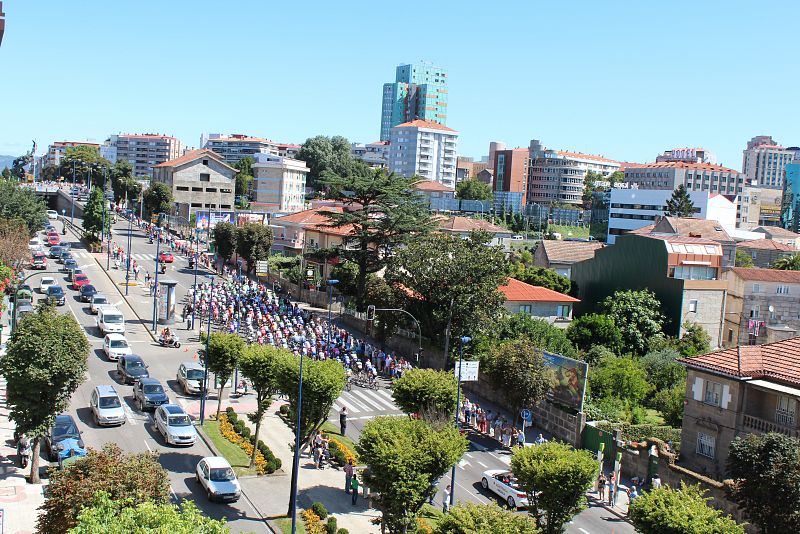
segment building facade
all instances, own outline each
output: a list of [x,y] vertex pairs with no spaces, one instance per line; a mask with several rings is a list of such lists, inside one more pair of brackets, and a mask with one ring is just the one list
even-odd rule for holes
[[380,141],[390,141],[392,128],[400,124],[417,120],[423,120],[446,125],[447,119],[447,73],[443,68],[425,63],[399,65],[396,70],[396,77],[394,82],[384,84],[383,89]]
[[454,188],[456,184],[456,169],[458,132],[439,123],[422,120],[415,120],[392,127],[391,132],[391,139],[389,147],[389,170],[407,177],[418,175],[423,178],[441,183],[446,186]]
[[781,209],[782,193],[780,190],[755,187],[744,187],[739,199],[739,204],[737,214],[737,226],[744,229],[750,229],[760,226],[779,226],[781,221]]
[[121,134],[117,135],[111,135],[104,144],[112,148],[105,150],[109,154],[115,154],[114,162],[122,160],[126,160],[133,166],[133,176],[150,176],[154,166],[181,157],[182,151],[181,141],[174,137],[155,134]]
[[226,136],[216,133],[210,134],[201,136],[201,148],[207,148],[217,153],[230,165],[234,165],[246,156],[250,156],[254,158],[256,154],[263,153],[278,156],[278,143],[267,139],[253,137],[242,134],[233,134]]
[[497,192],[514,193],[520,193],[520,200],[522,205],[526,204],[527,185],[530,160],[528,150],[523,148],[510,149],[502,150],[495,153],[494,162],[494,176],[493,191]]
[[389,141],[378,141],[371,143],[351,143],[351,153],[354,159],[362,161],[372,168],[385,168],[388,166],[389,148]]
[[781,209],[780,222],[782,227],[796,233],[800,233],[800,161],[785,165],[784,181],[781,198]]
[[67,149],[80,146],[86,146],[94,148],[99,151],[101,145],[97,143],[74,141],[57,141],[49,145],[47,152],[43,158],[43,165],[46,166],[50,165],[57,166],[59,165],[61,160],[66,154]]
[[777,144],[770,136],[756,136],[749,141],[746,148],[743,152],[743,160],[742,169],[751,185],[765,188],[782,189],[783,185],[785,166],[790,164],[800,149],[795,147],[787,148]]
[[791,247],[782,243],[768,239],[757,239],[738,242],[736,247],[737,251],[741,251],[751,257],[755,267],[768,268],[772,266],[776,260],[793,254],[796,251]]
[[271,213],[292,213],[302,211],[305,207],[305,191],[307,175],[310,170],[303,161],[262,153],[254,154],[255,162],[252,167],[254,176],[253,189],[253,198],[254,208]]
[[800,234],[780,227],[766,226],[761,226],[754,229],[753,232],[759,234],[764,234],[765,238],[781,243],[790,247],[796,251],[800,251]]
[[564,328],[568,325],[572,318],[572,308],[577,299],[550,289],[525,283],[513,278],[509,278],[506,284],[498,288],[505,298],[505,309],[512,314],[522,313]]
[[551,204],[556,203],[581,204],[584,187],[584,179],[588,171],[594,171],[607,176],[620,169],[620,163],[600,156],[547,149],[537,140],[532,140],[529,149],[529,155],[530,159],[526,199],[527,203]]
[[712,164],[716,164],[716,155],[712,152],[700,147],[696,148],[675,148],[665,151],[656,158],[656,163],[667,162],[705,163]]
[[177,214],[187,219],[198,210],[233,210],[234,206],[236,169],[226,164],[219,155],[209,149],[199,149],[172,160],[153,166],[153,182],[161,182],[171,188]]
[[682,184],[690,191],[705,191],[727,195],[737,195],[741,193],[745,183],[745,175],[735,170],[720,166],[703,163],[663,162],[627,167],[624,171],[624,181],[630,185],[636,184],[639,189],[659,189],[672,191]]

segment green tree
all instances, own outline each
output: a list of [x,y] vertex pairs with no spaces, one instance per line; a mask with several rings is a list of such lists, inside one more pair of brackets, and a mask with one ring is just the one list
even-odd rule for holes
[[[263,417],[271,404],[273,396],[279,391],[279,379],[284,359],[292,357],[291,353],[286,349],[276,347],[269,345],[247,345],[239,357],[238,363],[243,376],[249,380],[256,395],[256,407],[254,412],[248,416],[255,426],[253,438],[257,444]],[[250,467],[254,466],[257,449],[254,448],[250,461]]]
[[570,292],[572,284],[569,278],[558,274],[555,270],[546,268],[517,263],[512,265],[509,272],[511,277],[532,285],[540,286],[565,294]]
[[684,404],[686,393],[685,378],[684,383],[680,383],[665,389],[661,389],[656,392],[653,399],[653,405],[661,414],[666,424],[675,428],[681,428],[684,411]]
[[111,170],[111,183],[115,201],[119,202],[124,199],[128,199],[131,201],[135,201],[141,193],[141,186],[133,177],[133,168],[129,161],[124,159],[116,162]]
[[467,449],[467,440],[451,425],[436,428],[421,420],[386,416],[375,418],[367,423],[362,430],[360,439],[356,447],[360,462],[367,466],[363,474],[363,481],[373,492],[375,506],[382,512],[382,524],[389,532],[398,533],[408,532],[413,526],[420,509],[436,492],[436,481],[441,477],[460,459]]
[[737,524],[734,520],[708,505],[709,498],[705,496],[705,492],[698,486],[688,486],[682,483],[680,488],[661,487],[642,494],[631,503],[629,517],[637,531],[644,534],[744,534],[744,527]]
[[41,173],[41,178],[46,181],[56,181],[60,178],[59,173],[59,167],[55,165],[49,164],[43,166]]
[[749,434],[738,437],[731,443],[727,465],[729,474],[734,481],[731,497],[744,511],[747,518],[765,534],[800,532],[800,440],[777,433],[770,433],[763,435]]
[[151,502],[139,503],[130,498],[112,500],[108,492],[98,490],[91,502],[81,509],[75,526],[69,530],[69,534],[127,534],[135,532],[139,534],[153,533],[188,534],[226,534],[231,531],[225,525],[225,519],[215,520],[205,516],[192,500],[183,500],[179,506],[170,503],[158,504]]
[[703,327],[695,323],[686,322],[684,325],[684,332],[677,344],[677,348],[683,357],[691,357],[711,351],[711,337]]
[[800,270],[800,253],[794,253],[794,254],[781,257],[776,260],[771,266],[771,268],[779,270],[789,270],[796,271]]
[[151,182],[150,187],[144,192],[144,207],[149,215],[164,213],[171,213],[173,202],[173,196],[170,187],[163,183],[159,182]]
[[480,358],[488,352],[490,347],[502,341],[521,338],[527,339],[537,348],[572,358],[577,358],[578,354],[572,342],[567,338],[565,330],[552,325],[545,320],[534,318],[527,314],[519,313],[503,316],[493,324],[489,332],[476,334],[468,348],[468,353],[472,357]]
[[413,189],[410,180],[393,173],[388,173],[383,169],[372,169],[363,164],[352,165],[352,172],[344,177],[327,171],[321,183],[328,188],[328,198],[343,203],[344,209],[340,211],[322,211],[331,221],[326,226],[348,230],[342,238],[342,245],[336,249],[337,256],[345,260],[354,262],[358,267],[356,294],[356,303],[359,309],[364,309],[367,275],[382,270],[391,261],[394,251],[408,244],[412,237],[427,232],[435,226],[427,209]]
[[419,413],[424,419],[432,421],[446,421],[455,411],[457,401],[458,389],[457,381],[453,372],[440,371],[429,369],[413,369],[404,373],[402,377],[394,382],[392,393],[394,401],[401,410],[408,414]]
[[357,290],[358,266],[354,263],[350,261],[343,261],[334,266],[331,272],[331,278],[339,280],[339,283],[336,287],[340,293],[351,296],[355,295]]
[[693,217],[695,213],[695,208],[687,190],[684,184],[680,184],[674,191],[671,198],[667,202],[665,212],[666,215],[675,217],[688,218]]
[[628,402],[631,406],[639,404],[652,391],[652,385],[647,381],[648,376],[641,362],[630,357],[614,357],[602,361],[589,375],[589,382],[593,397],[615,397]]
[[642,355],[648,348],[649,340],[661,333],[665,318],[661,310],[661,304],[652,291],[646,289],[637,291],[633,290],[617,291],[602,301],[600,310],[607,315],[614,317],[617,327],[621,330],[624,351]]
[[20,266],[32,257],[28,247],[28,229],[23,220],[19,219],[11,220],[0,218],[0,263],[10,266]]
[[495,503],[486,504],[460,503],[449,510],[439,521],[434,530],[434,534],[540,534],[541,531],[533,518],[523,515],[519,515],[513,511],[501,508]]
[[230,259],[236,250],[239,233],[238,229],[236,225],[228,222],[219,222],[213,227],[212,234],[218,256],[222,258],[226,261]]
[[76,526],[79,513],[86,506],[91,506],[96,492],[105,491],[112,500],[128,498],[137,503],[151,502],[157,504],[167,504],[170,498],[169,481],[167,471],[159,464],[157,455],[152,453],[124,453],[116,443],[106,443],[100,451],[89,449],[87,456],[76,460],[63,470],[51,470],[47,495],[38,518],[37,526],[38,532],[52,534],[64,533]]
[[12,174],[9,168],[6,165],[0,175],[4,181],[10,181],[12,178]]
[[[82,226],[85,232],[92,236],[93,240],[97,240],[107,232],[111,225],[111,217],[109,212],[106,208],[107,201],[100,187],[95,187],[92,190],[84,207],[84,214],[82,222]],[[105,228],[102,224],[105,223]]]
[[481,201],[492,200],[493,196],[491,188],[488,184],[474,179],[470,179],[459,182],[456,186],[456,197],[463,200],[479,200]]
[[252,156],[247,155],[240,160],[234,166],[238,171],[235,178],[235,196],[247,196],[249,197],[253,181],[254,180],[252,166],[255,162]]
[[654,386],[656,390],[666,390],[676,385],[685,383],[686,373],[685,367],[676,361],[682,355],[673,349],[667,348],[650,352],[640,359],[649,381]]
[[236,240],[236,250],[239,256],[247,262],[247,267],[249,272],[255,272],[256,262],[268,260],[273,241],[273,233],[271,227],[258,223],[248,223],[238,228]]
[[485,371],[491,381],[504,398],[514,414],[519,414],[521,409],[535,407],[546,395],[555,377],[545,364],[542,349],[537,347],[527,339],[523,338],[504,341],[491,347],[485,360]]
[[566,331],[567,336],[576,346],[580,351],[588,351],[592,346],[601,345],[612,351],[617,351],[621,349],[622,345],[622,335],[612,316],[601,314],[588,314],[575,319],[571,322]]
[[[213,332],[208,341],[208,351],[201,347],[201,353],[209,371],[215,374],[219,385],[218,390],[218,404],[215,418],[219,419],[225,384],[231,377],[246,346],[244,340],[237,334],[229,334],[221,332]],[[201,340],[205,342],[205,333]]]
[[555,442],[549,442],[533,447],[515,448],[512,453],[511,467],[521,487],[527,495],[529,513],[536,518],[538,524],[544,524],[543,533],[554,534],[564,532],[565,525],[578,513],[586,507],[586,493],[593,485],[597,467],[595,459],[589,451],[581,450],[574,450],[566,444]]
[[47,220],[46,212],[47,208],[44,199],[36,195],[34,191],[28,188],[23,188],[13,181],[1,181],[0,186],[0,218],[11,220],[21,219],[27,227],[28,236],[32,236],[41,229]]
[[584,178],[584,189],[582,199],[584,203],[589,203],[592,199],[592,193],[606,189],[605,187],[597,186],[595,182],[606,182],[610,179],[602,174],[603,173],[588,170]]
[[305,161],[310,170],[307,179],[307,187],[317,188],[317,181],[321,179],[326,172],[341,176],[349,175],[354,162],[351,153],[351,145],[346,138],[339,136],[328,137],[320,135],[306,140],[297,154],[297,159]]
[[[366,301],[377,308],[388,309],[394,309],[403,308],[405,300],[402,292],[392,287],[384,278],[374,275],[370,275],[367,280]],[[398,326],[404,324],[411,329],[416,329],[416,324],[411,321],[403,314],[395,312],[376,312],[376,318],[373,322],[373,335],[379,342],[384,342],[394,334]]]
[[612,188],[616,183],[620,183],[624,182],[624,172],[619,170],[612,173],[606,178],[610,183]]
[[32,439],[31,483],[39,483],[39,454],[41,438],[46,435],[55,420],[55,416],[68,408],[71,396],[86,377],[88,357],[90,346],[85,333],[72,315],[57,313],[52,306],[40,305],[36,311],[18,322],[9,342],[7,353],[0,362],[0,373],[7,380],[6,397],[10,411],[9,418],[14,422],[19,433],[23,433]]
[[109,174],[111,167],[111,163],[106,159],[101,156],[97,147],[85,145],[67,148],[64,156],[60,161],[60,175],[70,179],[74,176],[76,182],[85,184],[102,185],[104,181],[104,177]]
[[434,339],[441,339],[450,324],[451,336],[456,339],[462,335],[474,336],[479,332],[490,329],[503,311],[503,297],[497,288],[506,282],[507,262],[502,248],[488,245],[492,237],[486,233],[474,233],[466,239],[446,234],[434,233],[416,239],[405,248],[397,252],[386,276],[388,282],[400,284],[408,293],[408,303],[406,307],[421,323],[423,332]]
[[743,250],[741,249],[737,249],[735,255],[735,267],[749,268],[754,267],[754,262],[752,256]]

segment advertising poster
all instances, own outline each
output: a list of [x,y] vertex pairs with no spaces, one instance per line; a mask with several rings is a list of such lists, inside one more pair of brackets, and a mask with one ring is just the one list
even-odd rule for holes
[[237,213],[237,226],[242,226],[249,223],[264,224],[265,214],[263,213]]
[[196,229],[206,230],[213,229],[219,222],[227,222],[233,224],[235,220],[235,213],[232,211],[213,211],[209,213],[208,211],[198,211],[195,213],[196,221]]
[[584,396],[584,390],[589,366],[584,362],[544,351],[543,355],[545,364],[551,372],[550,374],[551,386],[546,398],[552,401],[581,412]]

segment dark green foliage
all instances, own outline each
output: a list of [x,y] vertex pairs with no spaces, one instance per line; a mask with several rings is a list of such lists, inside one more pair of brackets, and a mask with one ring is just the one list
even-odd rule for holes
[[144,194],[144,209],[150,215],[162,213],[172,214],[173,198],[172,191],[166,184],[159,182],[151,182],[150,186]]
[[228,222],[219,222],[214,227],[212,231],[213,238],[217,253],[219,257],[226,261],[230,259],[236,250],[237,246],[238,229],[236,225]]
[[646,290],[627,290],[625,291],[618,291],[604,299],[601,305],[601,311],[607,315],[614,317],[615,323],[622,333],[623,353],[643,354],[648,350],[650,340],[656,338],[662,331],[665,319],[661,309],[661,304],[653,292]]
[[355,163],[352,158],[350,142],[345,138],[340,136],[327,137],[320,135],[306,140],[297,154],[297,159],[304,161],[310,170],[307,179],[307,187],[317,188],[321,185],[317,183],[326,172],[341,176],[349,174]]
[[684,333],[677,344],[678,350],[683,357],[691,357],[711,351],[711,339],[709,334],[699,324],[684,323]]
[[268,259],[270,250],[273,242],[273,236],[272,229],[268,226],[256,223],[247,223],[237,229],[236,238],[236,250],[240,257],[244,259],[247,263],[247,267],[250,272],[255,272],[257,261],[264,261]]
[[745,251],[741,249],[737,249],[735,255],[735,267],[749,268],[754,266],[754,262],[752,256]]
[[566,333],[568,337],[580,351],[589,351],[594,346],[601,345],[613,352],[619,351],[622,346],[622,334],[620,330],[617,326],[612,316],[600,314],[589,314],[574,319],[567,329]]
[[318,501],[316,501],[312,504],[311,508],[314,512],[321,520],[325,520],[327,518],[328,514],[327,508],[324,505],[324,504]]
[[675,217],[688,218],[693,216],[695,212],[695,209],[688,192],[684,184],[680,184],[673,193],[671,198],[667,202],[665,212],[666,215]]
[[0,218],[11,220],[22,220],[27,227],[28,233],[32,237],[47,221],[46,211],[47,207],[44,199],[37,196],[31,189],[19,187],[16,182],[3,180],[0,184]]
[[[256,442],[256,436],[252,433],[247,425],[239,417],[232,407],[228,407],[225,412],[228,419],[236,432],[252,443]],[[267,465],[266,471],[269,475],[282,467],[282,461],[276,457],[269,447],[262,440],[257,440],[257,449],[265,458]]]
[[665,486],[643,493],[631,503],[629,517],[638,532],[646,534],[744,534],[744,527],[708,504],[709,499],[699,485],[687,486],[681,482],[681,487],[675,489]]
[[514,414],[518,414],[522,408],[535,407],[545,396],[553,381],[552,370],[547,368],[544,362],[542,350],[525,337],[520,337],[515,339],[503,341],[490,347],[488,354],[485,359],[484,371],[508,404]]
[[640,360],[646,371],[649,382],[654,386],[656,390],[663,390],[668,389],[676,385],[685,383],[686,371],[684,366],[677,362],[677,359],[682,356],[674,350],[670,349],[663,349],[648,353]]
[[491,200],[493,197],[491,187],[487,184],[474,179],[460,181],[456,186],[456,197],[463,200]]

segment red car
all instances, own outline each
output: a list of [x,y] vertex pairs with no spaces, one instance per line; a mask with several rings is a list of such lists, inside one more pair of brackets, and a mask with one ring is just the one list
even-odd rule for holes
[[175,260],[172,254],[168,252],[161,252],[159,257],[159,261],[165,263],[171,263]]
[[60,237],[56,234],[49,234],[47,238],[47,245],[50,246],[55,246],[60,244]]
[[78,290],[83,286],[88,285],[90,282],[87,275],[83,274],[76,274],[72,283],[73,289]]

